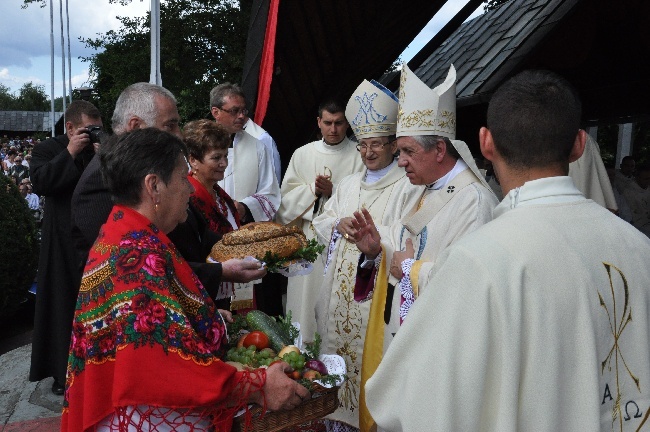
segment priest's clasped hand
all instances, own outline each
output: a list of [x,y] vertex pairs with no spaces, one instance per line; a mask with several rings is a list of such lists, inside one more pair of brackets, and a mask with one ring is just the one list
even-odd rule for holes
[[330,179],[332,177],[329,175],[317,175],[315,181],[315,191],[317,196],[324,196],[328,198],[332,195],[333,185]]
[[351,220],[352,225],[355,230],[354,236],[354,240],[357,247],[365,256],[367,259],[372,260],[376,258],[381,252],[381,237],[368,210],[362,207],[361,212],[354,212],[354,219]]
[[414,248],[411,239],[407,239],[405,243],[405,249],[401,251],[395,251],[392,257],[390,267],[390,274],[399,280],[403,277],[402,266],[403,261],[410,258],[414,258]]

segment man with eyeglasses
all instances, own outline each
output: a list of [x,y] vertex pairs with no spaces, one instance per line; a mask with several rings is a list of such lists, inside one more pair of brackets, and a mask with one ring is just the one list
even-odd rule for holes
[[353,236],[357,247],[363,254],[355,288],[355,299],[359,301],[372,300],[363,352],[359,411],[361,431],[367,431],[375,426],[365,403],[365,384],[374,372],[416,299],[431,276],[433,265],[444,249],[467,233],[492,220],[492,211],[498,201],[478,169],[474,159],[465,143],[455,139],[456,119],[456,72],[452,65],[444,82],[432,90],[416,76],[407,66],[403,65],[399,94],[399,112],[397,122],[397,145],[400,152],[398,165],[405,169],[406,175],[412,184],[425,186],[419,200],[403,217],[388,228],[378,230],[367,208],[355,213]]
[[424,187],[411,185],[403,168],[399,166],[396,158],[397,144],[395,137],[398,108],[398,100],[390,91],[377,82],[364,80],[351,96],[346,107],[345,116],[359,142],[356,146],[364,165],[364,170],[344,177],[338,184],[334,193],[324,206],[324,212],[313,220],[313,225],[321,243],[328,244],[326,267],[316,304],[317,329],[322,338],[321,352],[337,352],[345,359],[349,377],[342,385],[341,393],[350,396],[341,399],[339,409],[327,416],[328,430],[348,430],[359,427],[358,409],[363,350],[371,302],[354,302],[354,284],[360,252],[354,244],[352,220],[354,212],[365,207],[379,225],[389,226],[417,203]]
[[223,83],[213,88],[210,93],[210,101],[211,113],[215,120],[219,124],[229,133],[233,135],[232,147],[228,151],[229,163],[223,178],[218,184],[233,198],[242,224],[253,222],[273,220],[280,205],[280,190],[278,181],[274,172],[272,155],[262,142],[255,138],[244,130],[248,112],[243,91],[237,84]]
[[[317,123],[322,135],[321,139],[307,144],[297,149],[292,156],[284,176],[281,189],[282,193],[282,203],[277,218],[279,223],[300,226],[308,239],[316,238],[316,233],[312,225],[313,219],[322,213],[336,186],[344,177],[362,170],[364,166],[354,142],[348,139],[346,134],[348,127],[344,112],[344,106],[336,100],[330,99],[321,104],[318,112]],[[325,251],[322,259],[317,259],[313,264],[313,271],[307,275],[288,278],[286,310],[292,312],[292,317],[301,324],[301,332],[304,340],[311,341],[316,330],[316,323],[314,309],[322,279]]]

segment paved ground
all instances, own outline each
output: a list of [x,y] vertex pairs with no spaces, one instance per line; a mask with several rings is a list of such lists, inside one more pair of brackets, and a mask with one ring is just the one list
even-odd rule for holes
[[51,392],[52,378],[47,379],[37,383],[29,382],[28,378],[31,352],[31,343],[8,352],[0,356],[0,432],[34,431],[45,432],[58,431],[60,427],[60,421],[63,398],[62,396],[56,396]]
[[0,432],[50,432],[59,431],[63,397],[51,393],[52,377],[37,383],[28,382],[28,378],[30,363],[34,305],[33,298],[30,298],[13,317],[0,323]]

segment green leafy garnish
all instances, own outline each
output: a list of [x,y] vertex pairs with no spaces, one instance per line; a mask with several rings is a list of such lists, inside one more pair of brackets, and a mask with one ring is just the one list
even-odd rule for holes
[[240,336],[241,330],[248,330],[249,328],[248,324],[244,315],[237,314],[233,314],[233,323],[228,323],[227,328],[228,336],[229,340],[232,345],[236,346]]
[[347,378],[343,375],[333,374],[329,374],[324,376],[323,376],[318,380],[325,386],[336,386],[338,381]]
[[293,344],[296,338],[300,335],[299,329],[293,325],[292,320],[292,314],[289,309],[284,317],[277,317],[275,318],[284,333]]
[[317,332],[314,334],[314,338],[313,342],[309,342],[305,343],[305,354],[308,360],[311,359],[318,359],[320,355],[320,349],[322,338]]
[[263,257],[255,257],[259,260],[265,263],[268,272],[277,272],[284,267],[286,263],[295,260],[303,259],[310,262],[314,262],[324,250],[325,246],[318,243],[315,238],[308,241],[306,246],[298,250],[293,254],[290,257],[282,258],[277,254],[270,251],[267,251]]

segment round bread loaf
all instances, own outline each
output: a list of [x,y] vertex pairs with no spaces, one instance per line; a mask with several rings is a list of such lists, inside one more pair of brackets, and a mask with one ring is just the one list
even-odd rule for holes
[[210,255],[211,259],[221,262],[234,258],[243,258],[250,256],[260,258],[264,257],[267,251],[277,255],[281,258],[287,258],[303,247],[307,246],[307,240],[300,227],[286,227],[273,222],[256,222],[245,225],[239,229],[225,234],[222,239],[213,246]]

